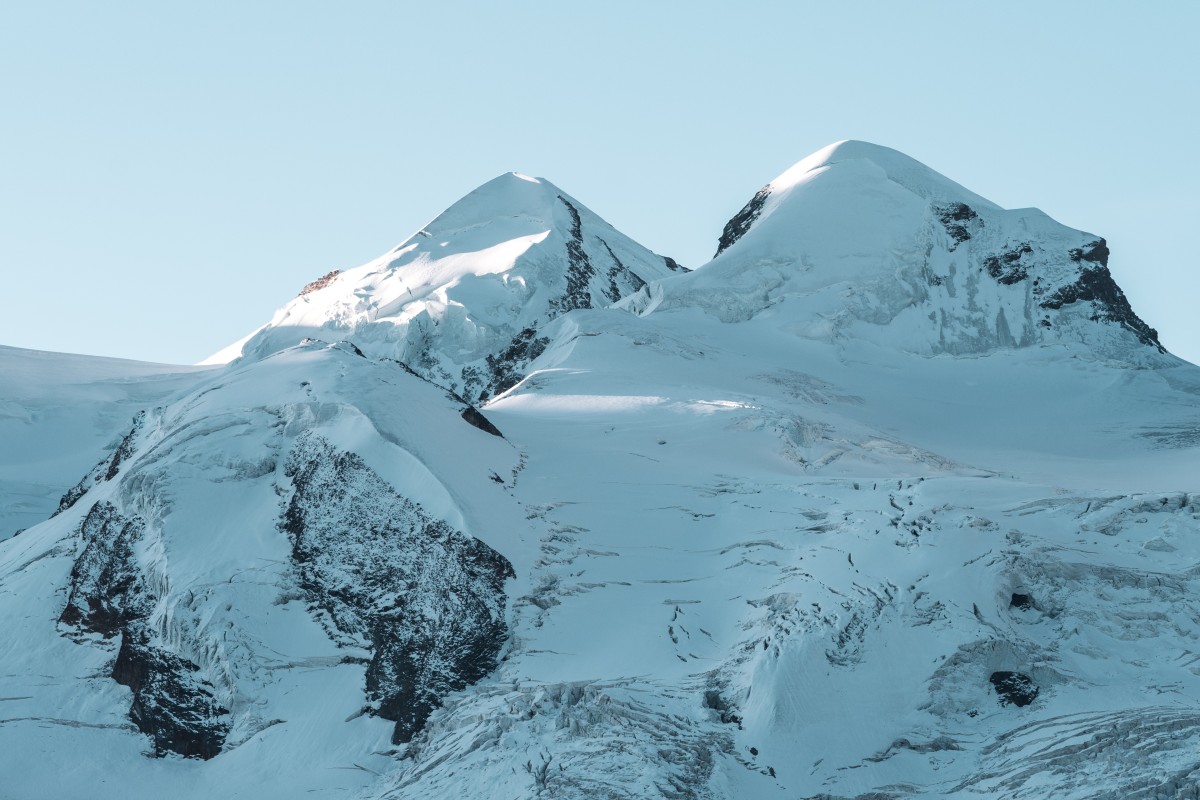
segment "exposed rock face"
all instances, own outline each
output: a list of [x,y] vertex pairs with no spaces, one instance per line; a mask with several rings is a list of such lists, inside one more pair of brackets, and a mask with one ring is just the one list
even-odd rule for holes
[[718,248],[714,256],[718,256],[734,244],[748,231],[760,214],[772,189],[768,185],[759,190],[754,196],[725,226],[718,242]]
[[719,689],[709,689],[704,692],[703,699],[704,707],[716,712],[721,723],[741,726],[741,718],[738,714],[736,708],[729,700],[724,697]]
[[989,679],[999,697],[1002,705],[1010,704],[1020,707],[1028,706],[1039,695],[1039,690],[1030,677],[1020,673],[1008,671],[997,671],[992,673]]
[[1084,261],[1106,267],[1110,253],[1105,239],[1099,239],[1079,248],[1072,248],[1069,253],[1071,260],[1077,263]]
[[135,695],[129,716],[140,730],[152,737],[156,757],[174,753],[187,757],[209,759],[219,754],[229,731],[228,711],[217,702],[212,684],[203,678],[197,665],[153,643],[150,636],[138,625],[126,630],[112,673],[114,680],[130,688]]
[[334,269],[317,279],[305,285],[299,293],[301,297],[312,293],[326,287],[340,274],[340,270]]
[[1032,247],[1027,243],[1023,243],[998,255],[985,257],[984,265],[989,275],[999,283],[1005,285],[1012,285],[1024,280],[1028,277],[1027,269],[1021,262],[1022,257],[1033,253]]
[[568,261],[566,290],[562,296],[550,302],[550,314],[555,315],[569,310],[594,307],[589,286],[591,280],[595,275],[595,270],[583,244],[582,222],[578,209],[559,194],[558,199],[565,205],[572,218],[571,236],[566,245]]
[[1081,248],[1072,249],[1069,254],[1073,262],[1092,265],[1083,267],[1076,282],[1059,289],[1041,303],[1042,308],[1057,309],[1076,302],[1091,301],[1095,310],[1092,319],[1116,323],[1133,332],[1142,343],[1166,352],[1159,341],[1157,331],[1140,319],[1132,309],[1124,293],[1112,278],[1107,266],[1109,251],[1104,239],[1100,239]]
[[[979,219],[977,213],[965,203],[956,202],[943,205],[936,205],[933,210],[954,242],[950,249],[956,249],[957,245],[971,239],[970,226],[972,222]],[[983,222],[979,220],[978,224],[982,226]]]
[[470,397],[475,391],[479,391],[479,400],[484,401],[510,389],[522,380],[521,370],[542,353],[550,342],[547,337],[538,337],[536,329],[530,327],[522,330],[503,351],[496,354],[489,354],[485,360],[489,375],[487,384],[481,389],[476,389],[474,382],[468,378],[479,380],[475,372],[468,376],[467,368],[463,372],[465,394]]
[[1015,592],[1011,594],[1010,607],[1025,610],[1035,608],[1033,598],[1028,594]]
[[126,518],[109,502],[95,504],[85,518],[80,528],[80,535],[85,542],[84,549],[73,566],[67,604],[60,617],[61,623],[111,638],[126,631],[130,625],[147,617],[153,609],[156,600],[136,564],[133,547],[144,537],[145,525],[141,518]]
[[488,433],[498,437],[503,438],[502,432],[472,405],[468,405],[461,413],[463,419],[473,426]]
[[146,533],[146,523],[139,518],[122,515],[112,503],[96,503],[79,529],[86,546],[72,569],[69,598],[59,622],[83,632],[99,633],[107,639],[120,635],[121,643],[111,675],[114,680],[133,689],[133,700],[129,714],[135,726],[154,740],[154,754],[159,757],[171,753],[208,760],[219,753],[229,732],[229,712],[216,701],[213,685],[204,678],[198,666],[156,642],[145,625],[159,600],[139,566],[135,552]]
[[[610,303],[616,302],[631,291],[636,292],[645,286],[646,282],[628,269],[604,239],[597,237],[614,263],[607,274],[609,284],[605,292],[606,297]],[[621,286],[622,279],[629,283],[628,290]]]
[[[620,258],[606,240],[597,235],[593,236],[612,262],[604,276],[604,281],[596,281],[597,269],[585,246],[583,222],[579,209],[563,196],[558,194],[557,199],[566,207],[571,219],[570,238],[566,241],[567,258],[566,289],[560,297],[550,302],[548,312],[550,318],[574,309],[592,308],[613,303],[645,286],[646,281],[629,268]],[[667,268],[673,271],[682,270],[680,266],[671,259],[665,257],[664,262]],[[603,303],[597,303],[594,295],[598,292],[603,297]]]
[[374,651],[366,673],[366,693],[377,714],[396,723],[393,740],[398,743],[409,741],[444,696],[480,679],[496,666],[497,656],[506,635],[504,580],[514,575],[510,562],[484,543],[454,529],[399,494],[356,455],[337,451],[318,435],[306,434],[298,440],[285,468],[294,488],[281,524],[293,542],[293,557],[302,587],[331,637],[340,643],[369,646]]

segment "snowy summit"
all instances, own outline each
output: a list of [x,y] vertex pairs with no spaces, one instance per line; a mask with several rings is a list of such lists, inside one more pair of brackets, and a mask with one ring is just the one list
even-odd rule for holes
[[1068,798],[1193,797],[1200,783],[1200,672],[1198,668],[1200,368],[1169,355],[1111,277],[1107,241],[1060,225],[1035,209],[1004,210],[897,151],[851,140],[822,149],[761,188],[715,237],[716,257],[691,272],[635,243],[548,180],[509,173],[480,186],[386,255],[358,268],[316,277],[269,322],[197,369],[0,350],[0,362],[21,380],[0,385],[0,491],[9,507],[0,548],[0,602],[9,646],[0,650],[0,763],[5,797],[254,798]]
[[392,251],[370,263],[316,283],[277,313],[272,321],[236,347],[238,352],[222,351],[208,363],[234,357],[259,358],[309,337],[353,340],[367,353],[401,359],[424,375],[474,399],[485,399],[512,386],[515,370],[540,352],[532,333],[551,318],[571,310],[607,306],[654,280],[681,268],[670,259],[657,256],[631,240],[548,181],[509,172],[477,188]]
[[1118,358],[1144,359],[1143,344],[1160,351],[1156,332],[1137,317],[1107,269],[1109,250],[1103,238],[1064,227],[1036,209],[1004,210],[895,150],[850,140],[832,145],[806,158],[761,189],[724,228],[715,260],[668,296],[671,304],[702,305],[727,319],[759,313],[766,306],[784,302],[805,327],[803,335],[824,339],[876,340],[919,353],[979,353],[1005,348],[1085,339],[1091,353]]

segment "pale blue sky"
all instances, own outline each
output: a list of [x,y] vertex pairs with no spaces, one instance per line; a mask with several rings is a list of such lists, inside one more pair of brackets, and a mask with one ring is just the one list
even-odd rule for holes
[[201,359],[263,323],[306,282],[333,268],[353,267],[392,247],[473,187],[509,169],[547,177],[638,241],[693,268],[710,257],[723,224],[761,185],[807,154],[835,140],[854,137],[898,148],[1005,207],[1037,206],[1066,224],[1107,237],[1113,253],[1111,269],[1139,312],[1176,354],[1200,362],[1200,273],[1195,264],[1200,166],[1197,144],[1200,3],[1164,1],[1142,7],[1120,2],[592,3],[587,11],[570,2],[472,3],[305,2],[85,3],[28,1],[0,6],[0,344],[186,363]]

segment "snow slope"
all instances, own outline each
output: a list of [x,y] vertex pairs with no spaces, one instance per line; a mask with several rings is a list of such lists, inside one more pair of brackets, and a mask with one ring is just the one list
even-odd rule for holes
[[134,414],[198,380],[201,369],[0,347],[0,540],[47,518],[57,508],[60,497],[128,432]]
[[[490,669],[504,632],[502,581],[512,570],[505,559],[468,534],[515,522],[492,498],[507,496],[492,474],[510,474],[519,461],[512,445],[460,415],[465,405],[391,361],[369,361],[349,346],[311,343],[220,373],[173,403],[149,412],[132,433],[118,472],[99,481],[60,515],[12,540],[2,555],[10,636],[21,645],[3,652],[5,753],[36,753],[37,769],[6,773],[5,792],[32,798],[54,784],[57,797],[82,797],[104,781],[127,797],[269,794],[292,797],[312,788],[339,792],[362,783],[388,746],[399,717],[386,704],[457,686],[453,646],[436,648],[447,667],[406,658],[410,651],[437,643],[441,627],[456,619],[455,643],[483,624],[480,651],[463,657]],[[363,679],[414,668],[417,675],[365,690]],[[222,751],[208,769],[190,757],[208,758]],[[147,768],[143,752],[164,757]]]
[[[486,247],[471,245],[440,263],[414,239],[411,262],[335,278],[310,296],[339,297],[303,324],[267,326],[236,361],[146,417],[121,445],[117,472],[104,468],[67,511],[0,546],[0,598],[13,646],[0,650],[0,762],[12,797],[87,797],[994,798],[1194,797],[1200,786],[1200,668],[1198,664],[1200,368],[1165,354],[1107,277],[1100,241],[1029,211],[1004,211],[894,151],[853,141],[828,147],[771,183],[725,229],[716,259],[693,272],[652,280],[614,305],[510,304],[493,324],[535,328],[513,384],[481,408],[425,379],[456,361],[445,337],[429,349],[439,366],[422,370],[390,359],[409,343],[405,302],[450,315],[451,302],[394,298],[393,281],[455,289],[443,267],[465,277],[523,273],[529,297],[559,297],[562,273]],[[479,241],[519,242],[524,218],[501,214]],[[506,179],[504,192],[543,192]],[[296,345],[291,335],[335,334]]]

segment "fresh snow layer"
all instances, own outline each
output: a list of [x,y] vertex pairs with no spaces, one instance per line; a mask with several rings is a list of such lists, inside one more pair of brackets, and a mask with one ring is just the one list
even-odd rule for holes
[[[1200,781],[1199,592],[1200,369],[1160,351],[1108,300],[1076,298],[1026,338],[1019,323],[1041,298],[1099,267],[1091,236],[1060,227],[1039,213],[1003,211],[892,150],[852,142],[830,146],[781,176],[717,258],[693,273],[653,280],[618,303],[545,312],[549,305],[465,303],[499,327],[532,324],[542,345],[514,383],[480,409],[503,439],[466,422],[463,402],[391,359],[412,339],[392,334],[467,283],[489,281],[482,293],[560,289],[562,260],[527,260],[554,241],[564,251],[572,221],[551,185],[507,176],[482,187],[387,259],[343,275],[285,308],[230,367],[196,376],[193,386],[148,412],[114,478],[99,480],[72,508],[0,545],[0,595],[10,646],[0,650],[0,765],[11,797],[236,797],[1105,798],[1193,796]],[[286,465],[306,456],[315,437],[364,466],[412,504],[503,556],[516,574],[505,582],[507,636],[492,672],[446,694],[412,741],[395,744],[365,695],[372,642],[338,629],[303,577],[285,512],[299,492]],[[83,547],[82,519],[102,502],[145,520],[145,534],[128,560],[156,596],[147,623],[157,644],[191,661],[228,710],[229,735],[215,759],[151,758],[151,740],[130,722],[131,691],[110,678],[118,643],[59,622]],[[336,597],[371,586],[373,513],[361,509],[325,531],[343,545]],[[362,488],[355,469],[328,497],[330,510]],[[449,338],[428,350],[443,367],[453,363]]]

